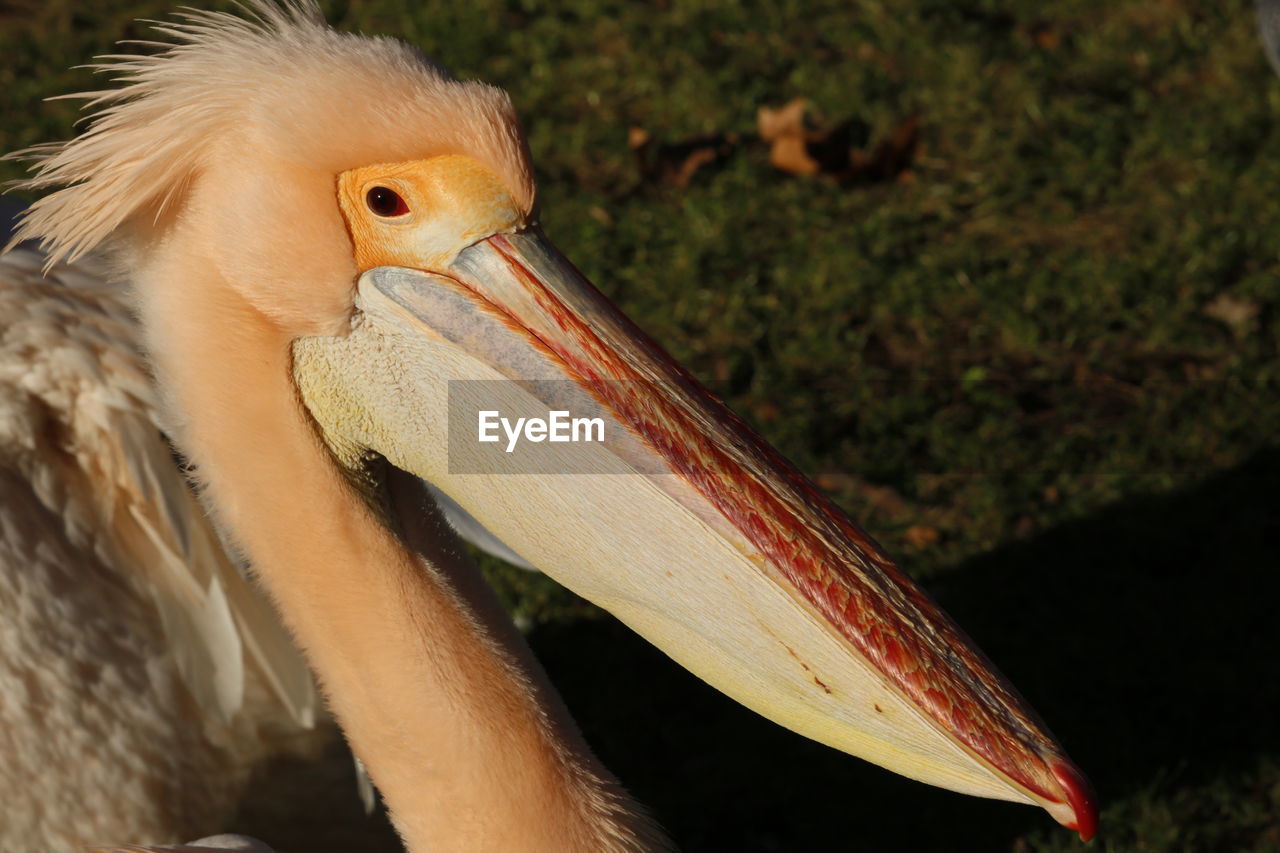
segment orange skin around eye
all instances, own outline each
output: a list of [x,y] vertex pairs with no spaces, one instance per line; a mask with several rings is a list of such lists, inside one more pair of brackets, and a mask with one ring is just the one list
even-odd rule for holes
[[[359,273],[380,266],[396,266],[424,270],[441,270],[462,247],[491,235],[516,228],[525,221],[525,215],[498,176],[475,160],[461,155],[443,155],[427,159],[357,168],[339,175],[338,197],[354,246],[354,254]],[[392,216],[380,216],[370,209],[369,193],[376,188],[385,188],[399,195],[407,210]]]

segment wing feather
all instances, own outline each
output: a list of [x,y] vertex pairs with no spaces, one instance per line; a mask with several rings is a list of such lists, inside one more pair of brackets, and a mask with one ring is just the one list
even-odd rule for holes
[[37,398],[59,425],[61,448],[73,471],[33,465],[33,478],[47,480],[46,488],[78,491],[60,502],[65,507],[64,522],[79,531],[153,603],[185,684],[201,704],[225,722],[243,707],[247,665],[257,671],[280,704],[282,717],[303,728],[314,725],[318,700],[308,668],[264,595],[229,556],[176,460],[166,438],[123,285],[112,284],[89,264],[55,265],[47,277],[42,274],[43,256],[32,248],[19,248],[0,258],[0,304],[24,316],[0,329],[0,347],[15,375],[1,376]]

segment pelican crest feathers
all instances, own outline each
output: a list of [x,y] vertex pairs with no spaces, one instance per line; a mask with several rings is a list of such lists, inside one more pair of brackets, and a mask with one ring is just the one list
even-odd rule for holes
[[31,204],[10,244],[38,239],[50,267],[61,260],[74,261],[135,221],[154,228],[174,208],[188,185],[214,156],[234,157],[240,147],[287,152],[293,166],[334,175],[357,166],[447,154],[466,154],[495,171],[526,208],[533,206],[534,186],[526,145],[511,100],[502,89],[479,82],[460,82],[418,50],[395,39],[338,32],[328,27],[315,0],[246,0],[247,19],[222,12],[190,11],[153,27],[171,43],[143,42],[164,49],[151,55],[105,55],[89,67],[111,76],[118,87],[63,96],[86,101],[86,110],[94,110],[89,130],[71,141],[38,145],[7,156],[32,162],[33,176],[12,183],[9,188],[36,192],[61,187]]

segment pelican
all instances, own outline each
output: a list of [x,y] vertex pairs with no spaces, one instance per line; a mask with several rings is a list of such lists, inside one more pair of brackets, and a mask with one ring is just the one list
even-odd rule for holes
[[[1086,779],[1024,701],[948,617],[857,526],[615,308],[562,257],[540,230],[528,148],[507,94],[482,83],[457,81],[411,46],[330,30],[313,0],[248,0],[248,16],[193,11],[158,28],[170,41],[155,55],[104,57],[119,86],[88,96],[97,115],[79,138],[26,151],[35,172],[18,187],[48,193],[28,209],[14,240],[40,243],[46,300],[74,314],[103,271],[126,282],[148,373],[131,363],[126,392],[153,400],[233,560],[211,557],[176,595],[200,603],[172,611],[167,638],[204,642],[205,653],[175,652],[180,669],[154,668],[170,697],[179,671],[193,694],[234,720],[255,683],[258,704],[305,716],[306,697],[278,637],[223,565],[248,564],[316,676],[327,703],[410,851],[633,851],[670,849],[669,841],[590,752],[536,661],[467,562],[424,482],[439,490],[504,548],[601,606],[725,694],[791,730],[910,777],[959,792],[1038,805],[1087,839],[1097,815]],[[89,580],[105,627],[54,624],[67,612],[61,601],[30,602],[14,619],[42,662],[2,660],[0,674],[16,684],[70,646],[80,655],[57,686],[82,680],[83,717],[120,738],[85,777],[66,764],[45,769],[71,796],[3,774],[4,850],[181,841],[178,837],[104,838],[95,814],[123,792],[143,834],[185,831],[145,816],[146,768],[192,718],[162,718],[153,683],[107,684],[95,705],[93,656],[120,655],[150,611],[123,612],[147,566],[127,567],[104,538]],[[612,442],[546,445],[539,470],[499,467],[504,454],[466,430],[476,410],[551,411],[581,404],[601,419]],[[152,484],[165,462],[152,433],[147,466],[75,470],[92,486],[109,488],[116,477]],[[216,548],[211,535],[192,525],[182,534],[144,530],[172,558]],[[37,733],[5,732],[5,749],[28,750],[81,720],[58,716]],[[111,353],[85,346],[71,359],[84,375],[101,375]],[[209,761],[194,783],[235,788],[236,770]],[[235,744],[245,732],[223,722],[194,737]],[[161,812],[179,805],[178,780],[152,789]],[[103,514],[91,506],[74,519],[43,519],[46,526],[90,525]],[[137,508],[157,530],[186,512]],[[149,428],[143,420],[116,439],[124,456]],[[56,492],[55,471],[41,467],[42,481],[12,487]],[[34,522],[14,534],[32,550],[45,530]],[[78,573],[45,592],[78,595]],[[47,333],[23,352],[34,359],[57,339]],[[155,497],[177,506],[190,499],[154,485]],[[16,700],[32,709],[50,698],[30,691]],[[231,672],[219,649],[258,673]],[[10,815],[23,814],[23,838],[10,829]],[[152,704],[127,708],[130,689]],[[131,748],[143,757],[110,767]],[[99,543],[88,529],[74,543]]]

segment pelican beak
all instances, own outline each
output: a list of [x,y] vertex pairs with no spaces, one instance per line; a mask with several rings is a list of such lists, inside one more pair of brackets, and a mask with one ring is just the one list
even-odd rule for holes
[[[301,340],[295,347],[295,373],[308,406],[327,432],[340,432],[349,445],[371,449],[442,490],[521,557],[622,620],[688,669],[743,704],[796,732],[921,781],[970,794],[1036,804],[1087,840],[1096,829],[1096,808],[1088,783],[1027,704],[962,632],[859,527],[610,303],[534,228],[516,222],[424,267],[375,266],[360,278],[357,300],[362,319],[346,338]],[[604,441],[554,442],[523,434],[537,454],[521,456],[504,427],[496,442],[482,440],[482,415],[511,422],[557,411],[601,420]]]

